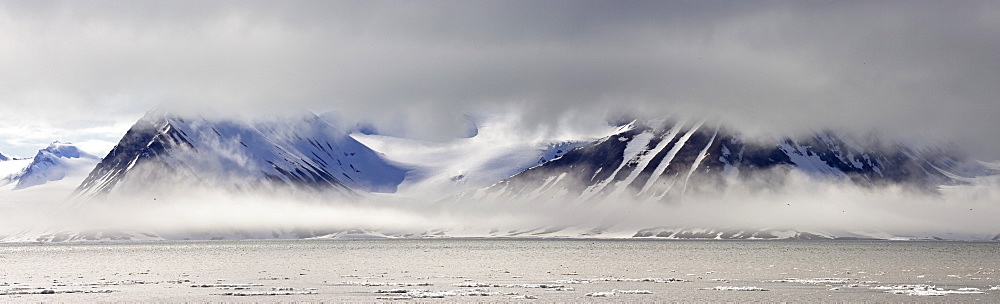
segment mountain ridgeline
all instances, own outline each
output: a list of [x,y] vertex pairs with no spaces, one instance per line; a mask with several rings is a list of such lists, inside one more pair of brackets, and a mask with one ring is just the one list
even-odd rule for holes
[[[922,148],[876,139],[847,136],[833,132],[817,132],[806,136],[748,140],[734,130],[700,122],[661,119],[627,123],[600,139],[552,145],[545,149],[513,150],[509,153],[533,153],[528,157],[512,157],[506,153],[488,163],[489,171],[462,171],[446,182],[459,183],[483,172],[506,172],[479,181],[479,185],[493,185],[459,193],[443,193],[444,200],[423,204],[477,215],[493,210],[516,213],[549,210],[570,222],[531,224],[527,227],[489,227],[487,234],[434,226],[427,235],[511,236],[710,238],[731,238],[735,239],[873,237],[869,235],[826,231],[776,230],[772,227],[689,227],[673,223],[630,223],[604,216],[608,210],[647,206],[668,206],[680,202],[691,205],[702,201],[682,202],[693,195],[709,200],[735,186],[765,192],[804,180],[866,187],[897,186],[933,193],[941,186],[959,184],[969,176],[985,172],[958,153],[945,149]],[[419,163],[393,161],[313,113],[263,119],[212,118],[179,115],[155,109],[135,123],[74,191],[72,199],[82,207],[92,200],[117,199],[126,204],[174,196],[175,200],[162,199],[157,204],[188,201],[203,194],[222,193],[221,199],[265,196],[264,203],[280,203],[293,194],[333,202],[370,202],[364,198],[405,198],[413,192],[448,188],[435,183],[420,184],[434,174],[420,174]],[[184,232],[176,236],[127,232],[126,228],[109,227],[109,236],[164,238],[210,238],[311,237],[341,232],[301,230],[297,227],[257,227],[258,232],[226,228],[217,232]],[[109,238],[105,236],[92,236],[69,229],[26,233],[11,239],[41,241]],[[56,144],[50,152],[67,157],[81,157]],[[405,189],[396,196],[379,196],[372,193],[392,193]],[[380,231],[369,231],[375,235],[394,236]],[[423,235],[412,230],[398,235]],[[536,165],[523,170],[540,155]],[[46,160],[44,153],[36,157],[40,162]]]
[[635,122],[621,127],[617,133],[568,152],[562,157],[527,170],[487,188],[463,193],[449,199],[456,202],[487,199],[507,200],[516,198],[541,203],[552,201],[570,201],[581,202],[625,198],[634,200],[670,202],[691,191],[715,191],[735,182],[753,184],[762,188],[779,186],[788,171],[796,170],[812,177],[869,186],[903,184],[930,191],[943,184],[956,183],[949,171],[960,165],[954,153],[942,150],[916,149],[899,143],[886,144],[873,139],[860,143],[852,138],[828,132],[819,132],[803,138],[777,138],[767,141],[745,141],[737,133],[718,127],[706,126],[703,122],[691,123],[662,121],[645,123]]
[[261,120],[209,119],[201,117],[183,117],[162,111],[152,111],[132,126],[118,143],[76,190],[75,196],[83,200],[114,195],[157,194],[184,187],[202,187],[244,192],[258,192],[277,189],[302,190],[350,198],[366,192],[393,192],[405,176],[406,170],[388,162],[378,154],[312,113],[304,113],[300,116]]

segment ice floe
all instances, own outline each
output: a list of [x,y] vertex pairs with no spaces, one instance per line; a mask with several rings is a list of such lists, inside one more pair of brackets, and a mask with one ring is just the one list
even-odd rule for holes
[[587,293],[586,296],[593,297],[611,297],[616,295],[613,291],[610,291],[606,292],[597,292]]
[[59,290],[55,289],[33,288],[13,288],[15,289],[4,290],[0,290],[0,295],[29,295],[36,294],[40,295],[51,294],[92,294],[107,293],[118,292],[115,290],[110,290],[106,289],[98,290]]
[[604,292],[597,292],[587,293],[586,296],[593,297],[609,297],[614,296],[620,294],[653,294],[653,292],[646,290],[623,290],[613,289],[615,290]]
[[590,279],[591,282],[603,281],[606,282],[645,282],[660,283],[683,282],[687,282],[687,280],[675,278],[651,278],[653,277],[645,278],[640,278],[636,279],[632,278],[619,278],[607,277],[605,278],[600,278]]
[[427,290],[425,289],[411,289],[413,290],[405,289],[392,289],[390,290],[378,290],[373,292],[376,293],[384,294],[391,293],[398,293],[402,294],[414,292],[414,293],[419,292],[427,292]]
[[470,288],[471,287],[476,287],[480,288],[484,287],[503,288],[531,288],[552,289],[565,288],[565,285],[553,284],[499,284],[476,282],[462,282],[453,284],[453,286]]
[[473,288],[469,289],[463,289],[447,291],[432,291],[424,289],[400,289],[380,290],[373,292],[377,294],[393,294],[398,296],[384,296],[375,298],[381,300],[402,300],[415,299],[438,298],[442,298],[456,296],[480,296],[484,297],[491,296],[516,296],[516,293],[494,291],[484,288]]
[[871,287],[871,289],[878,290],[883,290],[887,293],[908,295],[913,296],[942,296],[950,294],[981,294],[986,293],[977,288],[967,287],[949,290],[931,285],[921,284],[906,284],[902,285],[896,285]]
[[[117,286],[136,285],[159,284],[162,282],[151,281],[135,280],[123,280],[121,281],[104,281],[84,283],[67,283],[63,282],[55,283],[51,286],[63,287],[74,286]],[[164,281],[167,283],[179,284],[182,283],[190,283],[190,281],[182,282],[184,281]]]
[[389,286],[400,287],[404,287],[427,286],[432,286],[433,284],[425,282],[367,282],[343,282],[334,284],[334,286],[354,286],[377,287]]
[[616,293],[623,294],[653,294],[651,291],[647,290],[612,290],[615,291]]
[[752,286],[717,286],[712,288],[708,289],[710,290],[725,291],[769,291],[768,289]]
[[855,279],[847,278],[820,278],[806,279],[790,278],[785,279],[773,280],[766,282],[779,283],[789,283],[812,284],[848,284],[849,281],[853,281]]
[[314,291],[275,291],[249,291],[229,292],[218,294],[225,296],[280,296],[303,295],[307,295],[318,294]]
[[195,288],[243,288],[256,287],[260,287],[265,286],[262,284],[248,283],[246,284],[196,284],[189,286]]

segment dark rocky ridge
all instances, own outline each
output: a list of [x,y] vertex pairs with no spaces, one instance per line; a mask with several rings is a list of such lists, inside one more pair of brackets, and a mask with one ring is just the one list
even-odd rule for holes
[[[743,141],[738,133],[726,129],[685,124],[679,127],[675,122],[652,126],[636,123],[619,133],[567,152],[564,156],[525,171],[485,189],[459,194],[448,201],[458,201],[488,197],[515,199],[534,193],[559,192],[563,195],[538,195],[543,200],[598,200],[607,198],[614,193],[665,201],[692,189],[724,187],[728,179],[759,184],[763,187],[781,184],[780,175],[774,176],[763,173],[775,170],[798,170],[817,178],[846,182],[864,186],[896,184],[932,191],[939,185],[959,182],[949,177],[948,171],[960,165],[958,154],[940,149],[918,150],[902,144],[877,142],[862,144],[830,132],[820,132],[804,138],[780,138],[769,143]],[[677,128],[674,136],[667,130]]]

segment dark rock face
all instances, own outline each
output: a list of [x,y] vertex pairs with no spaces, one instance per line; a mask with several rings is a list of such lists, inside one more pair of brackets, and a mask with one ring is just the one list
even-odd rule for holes
[[182,134],[171,126],[165,117],[162,121],[144,118],[140,120],[130,128],[119,142],[87,177],[77,189],[77,192],[88,192],[96,195],[101,194],[106,194],[116,187],[135,164],[154,161],[158,155],[170,155],[167,147],[182,146],[191,147]]

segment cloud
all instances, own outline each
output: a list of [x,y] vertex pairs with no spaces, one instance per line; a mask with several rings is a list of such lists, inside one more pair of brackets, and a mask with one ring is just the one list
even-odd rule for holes
[[262,115],[287,109],[336,110],[359,120],[369,120],[401,136],[441,139],[464,135],[464,114],[488,112],[513,106],[522,108],[526,124],[539,126],[585,113],[584,120],[624,111],[712,116],[749,132],[791,132],[829,127],[862,132],[873,130],[898,138],[953,142],[981,158],[998,159],[1000,97],[1000,5],[992,2],[935,3],[902,1],[797,3],[793,2],[485,2],[443,1],[412,3],[386,2],[311,2],[221,1],[212,3],[107,1],[82,3],[25,1],[0,3],[0,70],[7,76],[0,86],[4,117],[15,115],[62,126],[133,120],[159,103],[213,108]]
[[91,122],[80,121],[63,125],[58,122],[34,119],[12,115],[0,116],[0,151],[21,157],[31,157],[40,149],[44,148],[56,140],[66,143],[73,143],[85,152],[102,157],[110,151],[131,125],[131,121],[125,120],[101,119]]
[[102,230],[149,231],[172,237],[210,233],[229,234],[242,231],[268,236],[273,231],[294,231],[300,229],[332,232],[353,229],[361,229],[393,235],[413,235],[442,230],[451,236],[485,236],[494,230],[503,235],[512,231],[541,231],[553,228],[566,228],[555,234],[577,237],[596,228],[612,228],[603,237],[628,237],[642,229],[658,227],[672,228],[749,229],[792,229],[843,236],[853,233],[920,238],[935,236],[966,240],[990,239],[1000,233],[1000,207],[995,203],[1000,195],[1000,177],[990,176],[968,179],[966,184],[943,187],[939,193],[913,191],[896,185],[872,188],[814,178],[800,172],[776,170],[760,173],[782,182],[763,185],[757,181],[732,180],[723,186],[707,186],[664,201],[651,202],[628,194],[585,203],[573,202],[574,194],[543,201],[534,201],[523,196],[492,199],[485,197],[447,202],[413,201],[392,195],[367,196],[360,201],[338,199],[327,195],[317,197],[297,191],[267,191],[263,193],[236,193],[224,190],[193,187],[167,187],[155,197],[148,193],[115,196],[108,201],[92,201],[72,208],[52,209],[65,199],[65,192],[51,191],[38,193],[17,204],[4,204],[5,197],[0,198],[0,232],[0,236],[35,229],[79,231]]

